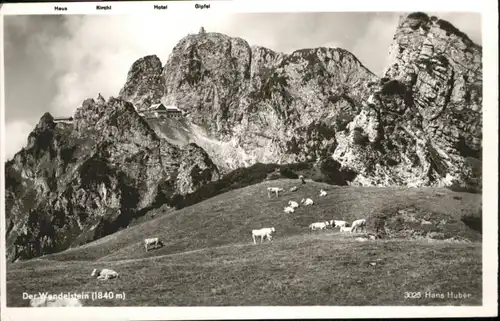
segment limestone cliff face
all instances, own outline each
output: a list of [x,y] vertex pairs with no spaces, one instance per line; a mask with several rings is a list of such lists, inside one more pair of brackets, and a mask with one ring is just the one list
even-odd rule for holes
[[46,113],[28,138],[28,145],[6,164],[7,205],[6,210],[8,259],[24,259],[62,250],[69,247],[102,237],[128,225],[133,219],[159,203],[169,203],[174,196],[192,192],[204,184],[219,179],[219,171],[202,149],[196,145],[181,149],[160,138],[136,112],[132,104],[119,99],[111,98],[106,102],[89,99],[84,101],[81,107],[75,112],[73,124],[55,123],[51,115]]
[[151,55],[142,58],[134,62],[128,73],[126,82],[124,86],[120,91],[119,96],[133,104],[138,109],[143,109],[160,102],[162,96],[164,91],[164,83],[161,76],[162,72],[162,65],[160,60],[156,55]]
[[[274,52],[263,47],[250,47],[246,41],[216,33],[204,33],[183,38],[174,49],[164,68],[165,94],[163,102],[177,105],[189,113],[188,119],[201,134],[219,142],[222,147],[211,153],[219,166],[231,169],[256,163],[286,163],[323,159],[332,154],[336,147],[335,133],[342,130],[357,113],[370,92],[366,85],[377,78],[351,54],[343,49],[319,48],[299,50],[289,55]],[[200,145],[208,151],[215,148],[207,142],[200,141]]]
[[439,185],[458,185],[480,189],[481,175],[477,165],[481,161],[482,119],[482,49],[449,23],[422,13],[414,13],[401,18],[390,51],[391,62],[380,82],[374,85],[374,92],[363,111],[350,126],[350,134],[359,136],[361,144],[357,144],[347,134],[337,137],[341,147],[337,149],[334,156],[346,166],[352,167],[360,173],[356,180],[359,184],[380,185],[392,184],[416,186]]
[[316,48],[299,50],[289,54],[278,53],[262,47],[250,47],[246,41],[216,33],[189,35],[179,41],[163,68],[164,92],[162,102],[176,105],[189,113],[183,121],[156,122],[152,126],[157,133],[182,145],[193,141],[202,147],[219,167],[225,171],[258,163],[287,163],[307,161],[322,161],[331,157],[358,174],[352,183],[360,185],[402,185],[411,186],[460,185],[480,190],[482,82],[481,48],[446,21],[419,12],[401,17],[390,51],[391,62],[381,80],[372,74],[350,53],[340,48]]

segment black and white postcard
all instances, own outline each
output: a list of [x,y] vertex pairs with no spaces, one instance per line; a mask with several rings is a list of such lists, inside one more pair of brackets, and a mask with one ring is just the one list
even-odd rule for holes
[[70,318],[141,319],[305,318],[443,316],[485,316],[497,313],[497,183],[498,51],[492,4],[461,3],[447,11],[427,0],[419,7],[392,2],[347,4],[289,3],[222,1],[140,2],[7,4],[2,7],[2,162],[2,320],[17,320],[36,315]]

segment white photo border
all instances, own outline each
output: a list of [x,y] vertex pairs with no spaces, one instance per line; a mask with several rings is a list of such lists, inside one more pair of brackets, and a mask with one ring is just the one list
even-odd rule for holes
[[[497,273],[498,269],[498,125],[498,4],[495,0],[465,1],[424,0],[414,1],[384,0],[315,1],[252,0],[244,1],[234,0],[232,1],[208,1],[124,2],[115,1],[105,2],[71,3],[31,3],[3,4],[0,8],[1,21],[0,26],[0,102],[0,151],[3,156],[5,152],[5,107],[3,33],[3,18],[8,15],[31,14],[101,14],[105,15],[126,14],[162,14],[152,12],[151,7],[155,4],[168,4],[170,10],[189,11],[200,15],[193,8],[194,4],[210,4],[212,8],[200,14],[256,12],[311,12],[334,11],[351,12],[355,11],[404,12],[422,11],[427,12],[474,12],[482,14],[483,80],[483,125],[483,238],[482,244],[483,270],[483,306],[453,307],[444,306],[430,307],[394,306],[354,307],[350,306],[280,307],[120,307],[46,308],[42,310],[30,308],[6,308],[5,212],[4,165],[0,169],[0,231],[2,235],[0,239],[0,308],[2,320],[86,320],[90,319],[95,320],[156,320],[255,319],[347,318],[466,317],[496,316],[498,307]],[[113,6],[113,11],[94,12],[95,4]],[[71,8],[68,12],[57,13],[52,10],[55,4]]]

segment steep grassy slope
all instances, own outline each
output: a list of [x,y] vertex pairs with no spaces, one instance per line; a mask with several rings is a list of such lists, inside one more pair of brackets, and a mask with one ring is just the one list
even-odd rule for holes
[[[300,185],[297,192],[287,192],[291,186],[298,185],[296,180],[275,180],[250,186],[222,194],[181,210],[165,212],[158,208],[153,219],[88,244],[34,260],[15,263],[7,267],[8,306],[26,306],[27,301],[22,299],[22,292],[109,291],[126,294],[126,300],[110,300],[88,301],[83,304],[96,306],[219,305],[467,305],[481,303],[481,234],[470,221],[480,221],[481,196],[476,194],[458,193],[442,189],[370,188],[336,187],[314,182]],[[307,227],[311,222],[327,219],[344,219],[350,221],[363,217],[368,218],[369,230],[373,230],[381,217],[385,217],[386,239],[358,243],[353,235],[330,230],[312,232]],[[472,293],[466,300],[424,298],[419,300],[404,299],[405,291],[463,292]],[[250,230],[273,225],[277,232],[272,244],[252,245]],[[118,279],[98,284],[90,275],[92,268],[114,268],[122,275]],[[316,202],[312,207],[300,207],[294,214],[284,214],[283,208],[290,198],[298,201],[303,197],[311,197]],[[166,245],[161,249],[145,252],[142,244],[143,238],[159,236]],[[268,199],[266,186],[281,186],[285,188],[285,196]],[[444,238],[468,239],[468,242],[435,240],[431,235],[441,233]],[[319,199],[319,188],[327,189],[329,195]],[[422,226],[421,220],[432,222]]]
[[[364,242],[357,242],[352,238],[338,232],[329,231],[276,239],[272,244],[254,245],[247,242],[214,248],[137,260],[115,261],[98,264],[94,262],[57,262],[41,259],[13,266],[9,269],[7,286],[9,306],[27,306],[27,301],[22,299],[22,292],[35,293],[45,290],[51,293],[100,291],[115,294],[125,294],[125,300],[115,299],[87,300],[82,303],[87,306],[153,306],[292,305],[481,305],[481,246],[477,243],[459,243],[411,241],[407,240]],[[423,297],[419,299],[407,299],[404,292],[435,292],[436,293],[459,292],[472,294],[466,299],[432,299]],[[89,276],[93,267],[97,268],[108,267],[121,272],[120,278],[106,282],[98,282]]]
[[[399,210],[409,209],[406,214],[418,221],[417,227],[430,231],[444,219],[446,223],[439,231],[449,233],[448,238],[458,235],[471,240],[479,240],[481,235],[459,220],[466,214],[480,213],[481,199],[478,194],[458,193],[443,189],[439,190],[431,189],[334,187],[326,184],[311,182],[301,186],[297,192],[287,192],[281,197],[268,199],[266,186],[282,186],[287,191],[299,182],[295,180],[277,180],[262,183],[225,193],[178,211],[171,211],[162,215],[160,208],[155,219],[127,229],[85,245],[46,257],[53,260],[115,260],[168,254],[227,244],[247,242],[251,241],[250,230],[273,225],[276,229],[276,238],[300,234],[309,233],[308,224],[319,220],[340,219],[351,221],[360,218],[368,218],[368,225],[373,229],[376,221],[379,217],[385,215],[387,230],[404,228],[404,217],[397,220]],[[284,213],[283,208],[290,199],[298,201],[305,197],[310,197],[317,203],[309,207],[301,207],[293,214]],[[144,238],[157,236],[164,240],[165,247],[145,253],[142,242]],[[429,226],[420,224],[420,219],[430,220],[436,223]],[[323,199],[318,196],[321,187],[329,192]]]

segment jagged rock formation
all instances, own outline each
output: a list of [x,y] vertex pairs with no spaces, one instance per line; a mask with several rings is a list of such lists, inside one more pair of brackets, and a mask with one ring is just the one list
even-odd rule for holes
[[68,247],[87,242],[114,232],[130,223],[132,219],[150,208],[170,201],[174,197],[192,192],[204,184],[219,179],[219,172],[206,153],[194,143],[181,149],[158,137],[136,112],[131,104],[119,99],[111,98],[107,101],[87,99],[75,113],[73,124],[54,123],[52,115],[45,113],[29,137],[27,147],[18,153],[6,165],[6,201],[7,243],[9,259],[28,258],[62,250]]
[[[166,91],[164,101],[176,104],[190,113],[189,120],[202,128],[207,136],[223,143],[218,152],[231,162],[219,166],[227,165],[231,169],[256,163],[287,163],[328,158],[336,148],[335,133],[341,130],[358,112],[362,102],[369,93],[365,84],[377,78],[350,53],[342,49],[320,48],[299,50],[289,55],[274,52],[262,47],[250,47],[246,41],[216,33],[206,33],[186,36],[174,49],[163,71]],[[208,150],[214,149],[200,141],[201,146]]]
[[[332,157],[345,167],[355,170],[358,174],[353,183],[363,185],[398,185],[419,186],[460,184],[476,187],[480,184],[481,132],[482,78],[481,49],[449,23],[422,13],[415,13],[401,18],[390,53],[392,61],[382,80],[372,74],[350,53],[342,49],[320,48],[299,50],[289,55],[279,53],[260,47],[250,47],[246,41],[216,33],[200,33],[182,38],[174,49],[163,70],[165,92],[161,100],[168,104],[174,104],[190,113],[184,123],[153,124],[155,131],[166,137],[175,129],[185,134],[182,140],[195,142],[205,149],[220,168],[231,169],[256,163],[286,163],[323,160]],[[154,97],[161,96],[159,87]],[[157,69],[154,78],[160,77]]]
[[[204,186],[219,179],[222,173],[259,163],[286,164],[316,162],[315,169],[307,168],[312,174],[316,170],[329,181],[341,184],[422,186],[459,185],[477,190],[481,187],[482,98],[481,49],[450,24],[422,13],[415,13],[401,18],[391,49],[391,62],[381,80],[367,69],[354,55],[340,48],[318,48],[298,50],[290,54],[277,53],[263,47],[250,47],[246,41],[216,33],[204,32],[181,39],[163,67],[158,56],[146,56],[133,63],[119,99],[87,99],[75,113],[73,123],[55,122],[50,114],[45,114],[28,138],[28,145],[6,164],[6,186],[7,242],[9,259],[28,258],[54,252],[104,236],[128,225],[133,218],[144,214],[149,208],[163,204],[174,206],[183,202],[190,204],[227,187],[213,184],[196,194]],[[184,119],[144,120],[135,111],[159,102],[180,107],[187,115]],[[268,175],[267,169],[255,177],[246,171],[252,182]],[[183,198],[189,192],[195,196]]]
[[391,63],[380,82],[374,85],[374,92],[364,109],[349,126],[351,135],[338,135],[339,146],[334,156],[341,163],[356,170],[359,174],[356,181],[365,185],[406,185],[415,186],[438,185],[463,185],[478,189],[481,183],[480,170],[476,165],[481,159],[482,126],[481,122],[482,90],[482,49],[450,24],[435,17],[430,17],[423,13],[414,13],[401,18],[391,49]]
[[141,109],[146,108],[154,104],[159,103],[164,91],[164,83],[161,74],[163,68],[160,59],[154,55],[141,58],[134,63],[128,73],[126,82],[124,86],[120,91],[119,96],[132,103],[136,109]]
[[[163,132],[172,132],[175,127],[180,126],[179,131],[189,133],[187,141],[193,141],[205,149],[220,168],[228,170],[261,162],[266,163],[287,163],[328,158],[336,148],[335,132],[343,129],[359,111],[363,101],[368,95],[367,83],[376,79],[352,54],[342,49],[320,48],[299,50],[289,55],[274,52],[262,47],[250,47],[246,41],[216,33],[201,33],[183,38],[174,49],[162,73],[165,85],[164,103],[177,105],[189,114],[188,124],[180,124],[175,121],[167,121]],[[128,83],[140,84],[130,79],[122,92],[129,92],[128,96],[140,97],[141,85],[134,90]],[[137,65],[152,65],[157,58],[149,55],[135,63],[132,69]],[[162,136],[162,128],[152,120],[151,125]],[[158,97],[161,90],[158,86],[153,96]],[[152,78],[156,79],[160,73],[158,69]],[[145,70],[133,72],[140,74],[149,72]],[[133,99],[122,97],[134,103]]]

